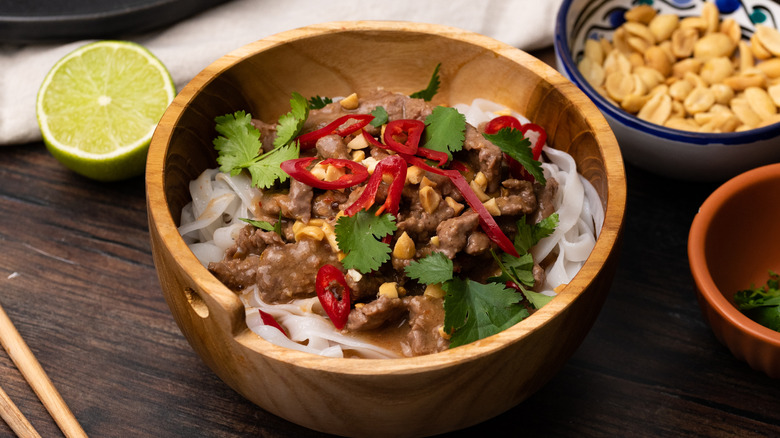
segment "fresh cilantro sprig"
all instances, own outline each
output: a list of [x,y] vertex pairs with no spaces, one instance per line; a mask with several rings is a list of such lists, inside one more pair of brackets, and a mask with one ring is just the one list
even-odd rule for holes
[[336,239],[339,249],[347,255],[340,261],[345,269],[354,269],[364,274],[378,269],[382,264],[390,259],[391,248],[389,244],[382,241],[384,237],[390,235],[397,229],[394,215],[387,213],[376,216],[376,207],[367,211],[362,209],[352,216],[343,216],[339,218],[335,227]]
[[519,130],[510,128],[504,128],[493,134],[482,134],[486,139],[494,144],[498,147],[505,153],[520,163],[536,180],[542,184],[546,184],[546,180],[542,171],[541,163],[533,159],[532,151],[530,147],[530,142]]
[[443,283],[453,278],[453,272],[454,266],[452,261],[444,254],[439,252],[435,252],[419,260],[410,262],[405,268],[405,273],[409,278],[417,280],[422,283],[429,284],[434,284]]
[[320,109],[333,102],[332,98],[326,97],[322,97],[318,95],[308,98],[308,102],[310,109]]
[[780,332],[780,275],[772,271],[769,271],[769,278],[764,286],[759,288],[753,286],[749,289],[738,291],[735,295],[734,299],[738,309],[754,321],[770,329]]
[[444,331],[452,334],[450,341],[450,348],[464,345],[500,332],[529,316],[529,311],[520,304],[521,296],[501,284],[495,283],[489,283],[483,284],[470,279],[463,280],[456,277],[446,282],[442,286],[446,293],[444,301],[445,318],[444,323]]
[[309,110],[309,104],[305,98],[297,92],[293,92],[290,102],[291,107],[291,111],[286,114],[279,117],[276,130],[277,136],[274,140],[274,147],[277,148],[290,144],[295,138],[301,130],[308,116]]
[[235,176],[244,169],[248,170],[252,178],[252,185],[261,188],[269,188],[277,181],[284,182],[289,176],[278,167],[282,161],[299,157],[299,148],[297,144],[276,148],[267,153],[259,155],[262,148],[260,140],[260,132],[251,123],[251,115],[242,111],[238,111],[233,114],[229,114],[215,118],[217,132],[222,134],[213,140],[213,145],[220,155],[216,158],[221,171]]
[[410,98],[420,98],[426,101],[431,101],[437,92],[440,86],[440,79],[438,74],[441,64],[441,63],[436,65],[433,73],[428,85],[425,89],[410,94]]
[[375,127],[379,127],[388,122],[389,116],[385,108],[381,106],[377,106],[370,114],[374,117],[369,124]]
[[426,117],[425,122],[426,127],[425,132],[425,147],[438,151],[444,152],[448,154],[450,161],[453,153],[461,150],[465,141],[466,121],[465,116],[456,109],[451,107],[438,106],[433,109],[431,114]]
[[500,257],[490,250],[501,271],[501,275],[488,280],[504,283],[509,281],[513,282],[531,304],[538,310],[550,301],[553,297],[533,291],[528,288],[534,287],[533,268],[534,262],[529,250],[543,238],[553,233],[559,222],[558,214],[554,213],[536,224],[527,224],[524,216],[516,222],[517,229],[514,244],[519,254],[519,258],[503,252]]

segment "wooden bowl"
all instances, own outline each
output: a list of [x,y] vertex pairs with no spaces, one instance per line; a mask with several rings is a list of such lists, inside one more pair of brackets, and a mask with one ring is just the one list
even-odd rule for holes
[[769,277],[769,270],[780,273],[780,249],[774,244],[780,240],[780,203],[780,164],[773,164],[754,169],[731,179],[712,193],[702,205],[692,223],[688,243],[689,264],[696,285],[698,301],[704,317],[718,340],[729,348],[735,357],[773,378],[780,378],[780,333],[763,326],[743,314],[735,305],[734,296],[737,291],[764,285]]
[[[347,436],[421,436],[441,433],[480,423],[514,406],[543,386],[561,367],[579,345],[597,317],[613,278],[624,217],[626,189],[623,162],[615,139],[604,118],[583,93],[546,64],[521,51],[487,37],[444,26],[398,22],[334,22],[284,32],[247,45],[217,60],[193,79],[174,100],[160,122],[149,151],[146,179],[149,222],[154,260],[166,300],[182,332],[207,365],[232,388],[267,411],[310,429]],[[245,324],[244,309],[238,297],[207,271],[193,255],[177,232],[181,209],[189,200],[188,183],[205,169],[216,167],[213,145],[215,116],[242,109],[269,121],[289,111],[289,96],[294,90],[305,96],[335,96],[367,92],[379,86],[395,91],[410,93],[422,89],[439,61],[442,86],[434,101],[440,104],[468,103],[480,96],[516,109],[549,132],[548,143],[573,155],[581,173],[594,185],[605,207],[605,223],[594,249],[578,275],[554,300],[527,319],[497,335],[440,353],[421,357],[383,360],[327,358],[277,347],[255,335]]]

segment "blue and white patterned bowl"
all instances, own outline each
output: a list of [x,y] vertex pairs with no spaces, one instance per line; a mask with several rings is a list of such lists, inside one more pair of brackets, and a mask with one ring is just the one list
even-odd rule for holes
[[[639,4],[649,4],[661,13],[674,13],[682,17],[701,15],[703,0],[603,0],[599,1],[577,0],[563,0],[556,21],[554,45],[558,70],[587,94],[604,115],[618,140],[623,154],[627,162],[663,176],[690,181],[722,181],[755,167],[780,161],[780,123],[743,132],[727,133],[699,133],[677,130],[644,121],[616,106],[598,93],[584,78],[577,69],[577,63],[581,59],[586,39],[604,37],[611,41],[613,31],[623,23],[623,13]],[[722,18],[734,18],[741,26],[743,39],[749,39],[757,23],[777,28],[780,23],[780,1],[714,0]]]

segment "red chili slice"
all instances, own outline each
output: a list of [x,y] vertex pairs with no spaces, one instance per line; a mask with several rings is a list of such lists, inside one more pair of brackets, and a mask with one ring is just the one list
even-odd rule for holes
[[417,155],[425,158],[433,160],[437,162],[439,166],[444,166],[450,158],[447,153],[423,147],[418,147],[417,151]]
[[507,115],[505,116],[500,116],[490,120],[485,127],[485,134],[494,134],[502,129],[507,128],[512,128],[520,130],[522,125],[520,121],[516,118],[512,116]]
[[[310,149],[315,147],[317,140],[327,135],[334,134],[344,137],[361,129],[373,120],[374,116],[367,114],[353,114],[340,117],[322,128],[296,137],[301,149]],[[351,121],[355,123],[346,124]]]
[[468,183],[463,176],[457,170],[440,169],[427,165],[421,158],[414,156],[404,156],[403,158],[411,164],[430,172],[448,177],[463,196],[466,201],[473,210],[478,213],[481,227],[492,241],[496,243],[503,251],[516,257],[520,256],[513,244],[500,228],[495,220],[470,187]]
[[[315,282],[315,287],[318,298],[324,310],[333,323],[336,328],[340,330],[345,326],[349,315],[351,304],[350,292],[344,275],[339,269],[334,266],[329,264],[325,264],[318,271]],[[339,287],[341,288],[340,299],[335,292]]]
[[321,180],[314,176],[307,168],[317,157],[306,157],[302,158],[288,160],[281,163],[280,168],[290,176],[300,182],[315,188],[330,190],[346,188],[359,184],[366,180],[369,176],[368,170],[361,164],[351,160],[330,158],[322,161],[320,164],[327,165],[331,165],[341,168],[347,168],[352,172],[345,174],[333,181],[327,181]]
[[421,136],[425,128],[425,123],[419,120],[407,119],[401,119],[388,122],[385,128],[383,138],[385,145],[384,147],[402,154],[415,155],[419,146]]
[[264,324],[270,326],[274,327],[281,331],[284,335],[289,337],[285,331],[275,319],[273,316],[267,313],[262,310],[258,309],[259,313]]
[[398,213],[402,193],[406,178],[407,167],[405,159],[398,155],[390,155],[379,162],[376,167],[363,192],[355,202],[343,211],[348,216],[352,216],[362,209],[368,209],[374,204],[376,195],[384,174],[391,175],[393,179],[384,203],[376,212],[377,216],[385,210],[394,215]]

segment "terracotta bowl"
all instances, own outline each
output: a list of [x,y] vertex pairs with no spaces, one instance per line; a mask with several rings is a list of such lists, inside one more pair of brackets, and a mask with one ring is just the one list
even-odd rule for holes
[[780,161],[780,150],[777,146],[780,135],[780,123],[743,132],[721,133],[702,133],[678,130],[645,121],[625,111],[603,96],[586,80],[576,66],[583,57],[585,40],[603,37],[612,41],[614,32],[624,21],[623,13],[639,4],[649,4],[660,13],[677,15],[681,17],[701,16],[702,4],[707,3],[716,4],[721,19],[734,19],[740,26],[742,38],[746,40],[753,34],[756,24],[776,27],[780,9],[780,3],[770,0],[723,1],[701,0],[685,0],[642,2],[634,0],[563,0],[556,20],[554,48],[556,52],[558,69],[589,96],[604,115],[616,135],[626,162],[663,176],[682,180],[722,182],[752,168]]
[[738,358],[773,378],[780,378],[780,334],[753,321],[739,311],[734,304],[734,294],[740,290],[765,284],[769,275],[768,271],[780,272],[780,249],[776,244],[780,239],[780,163],[761,167],[742,174],[730,180],[713,192],[703,204],[694,219],[689,235],[688,252],[690,267],[697,289],[697,295],[704,317],[711,327],[716,337]]
[[[263,409],[307,428],[340,435],[361,436],[420,436],[446,432],[482,422],[518,404],[545,384],[574,352],[596,319],[613,279],[624,216],[626,190],[623,163],[615,138],[603,117],[583,93],[546,64],[519,50],[483,36],[448,27],[396,22],[334,22],[284,32],[230,52],[197,75],[179,94],[161,120],[150,147],[146,177],[147,201],[153,256],[165,297],[179,328],[202,359],[227,384]],[[433,103],[452,104],[484,97],[511,107],[547,129],[550,144],[573,155],[583,176],[593,183],[605,207],[605,223],[594,250],[577,276],[552,302],[516,326],[478,342],[424,357],[382,360],[327,358],[277,347],[255,335],[245,324],[244,309],[238,297],[207,271],[193,255],[177,232],[181,209],[189,200],[188,183],[205,169],[216,167],[213,139],[215,116],[242,109],[269,121],[289,111],[289,96],[294,90],[305,96],[335,96],[367,92],[378,86],[405,93],[417,91],[440,61],[442,86]]]

